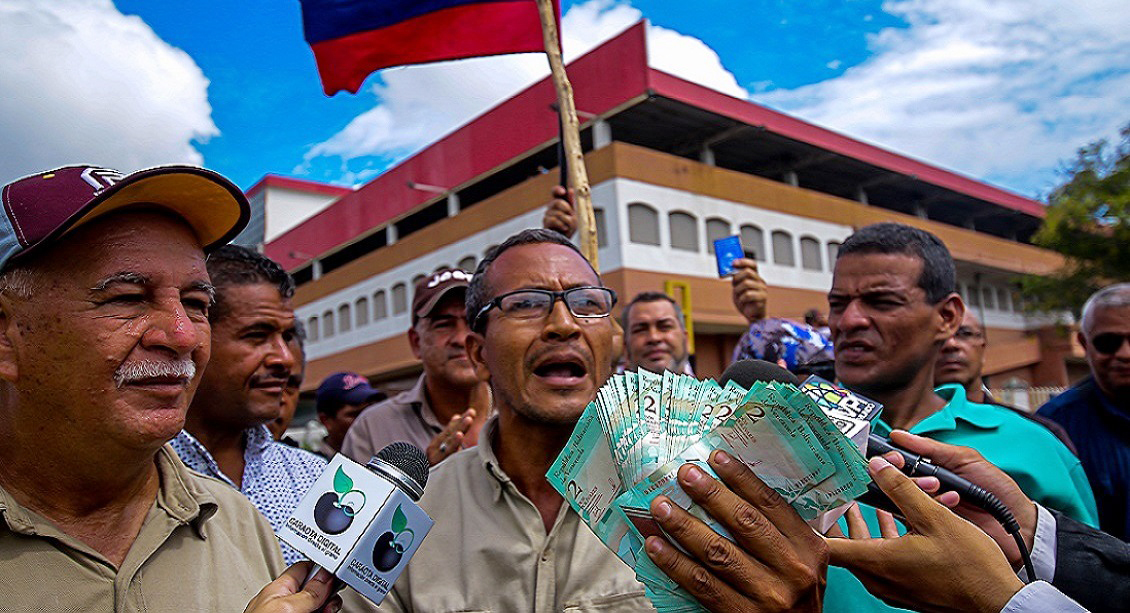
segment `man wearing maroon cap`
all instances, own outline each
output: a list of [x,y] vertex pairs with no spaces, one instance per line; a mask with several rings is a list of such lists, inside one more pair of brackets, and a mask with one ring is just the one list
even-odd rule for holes
[[317,452],[328,460],[341,451],[345,435],[360,413],[371,404],[387,399],[387,394],[371,386],[366,378],[356,373],[340,372],[329,376],[319,386],[316,396],[316,408],[318,419],[327,430],[327,434],[323,439],[322,444]]
[[432,273],[416,284],[412,308],[412,326],[408,332],[408,339],[414,355],[422,361],[423,372],[413,388],[365,410],[354,422],[344,440],[342,454],[363,463],[387,444],[397,441],[407,441],[425,450],[433,466],[462,448],[476,444],[479,429],[484,422],[490,405],[488,391],[477,379],[466,354],[466,339],[469,332],[465,319],[464,297],[472,275],[462,270],[445,268]]
[[[282,569],[282,554],[268,524],[237,491],[189,471],[166,444],[179,431],[212,349],[208,316],[215,292],[205,266],[205,253],[227,242],[246,225],[250,208],[238,188],[212,171],[184,166],[149,169],[128,175],[102,168],[76,165],[27,177],[3,187],[0,232],[0,435],[0,567],[4,587],[0,608],[17,611],[238,610]],[[296,587],[297,567],[261,593],[252,610]],[[310,583],[325,597],[329,578],[324,574]],[[305,589],[294,604],[317,602]]]

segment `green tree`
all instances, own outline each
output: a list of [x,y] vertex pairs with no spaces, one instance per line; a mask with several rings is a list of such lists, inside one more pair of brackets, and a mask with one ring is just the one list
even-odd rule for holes
[[1130,123],[1120,131],[1120,142],[1114,148],[1105,140],[1099,140],[1080,149],[1076,157],[1066,168],[1067,180],[1050,194],[1046,216],[1041,228],[1033,237],[1033,244],[1057,251],[1066,257],[1065,267],[1048,276],[1027,276],[1022,279],[1022,287],[1030,310],[1047,312],[1069,310],[1078,316],[1087,297],[1099,288],[1114,282],[1130,281]]

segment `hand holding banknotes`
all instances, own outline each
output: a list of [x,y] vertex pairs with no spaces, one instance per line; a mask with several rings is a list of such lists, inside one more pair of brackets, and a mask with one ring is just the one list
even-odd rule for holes
[[729,541],[662,495],[651,504],[652,513],[664,530],[692,555],[686,555],[660,537],[652,536],[645,541],[647,554],[657,566],[711,611],[821,611],[829,552],[823,540],[778,493],[758,479],[750,469],[724,452],[716,451],[709,457],[709,464],[726,484],[719,483],[694,465],[683,465],[678,472],[678,483],[692,499],[730,532],[735,541]]
[[303,586],[303,581],[309,573],[313,562],[303,561],[290,566],[276,579],[263,588],[247,605],[244,613],[312,613],[316,611],[329,612],[339,611],[341,607],[341,598],[336,595],[330,597],[334,577],[328,570],[321,569]]
[[827,542],[833,564],[847,568],[862,582],[869,592],[891,605],[923,611],[964,611],[997,613],[1023,586],[997,544],[978,528],[941,505],[882,457],[874,457],[870,463],[870,472],[881,489],[901,510],[909,531],[900,537],[890,513],[877,511],[883,538],[872,538],[858,508],[854,506],[846,515],[851,539],[829,538]]

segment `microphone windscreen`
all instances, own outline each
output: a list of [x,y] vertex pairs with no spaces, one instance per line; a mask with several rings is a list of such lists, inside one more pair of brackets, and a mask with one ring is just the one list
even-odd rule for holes
[[417,482],[421,489],[425,487],[428,479],[430,466],[426,454],[416,446],[404,441],[398,441],[385,446],[375,456],[397,468]]
[[731,380],[745,388],[749,388],[758,382],[778,382],[799,385],[800,381],[794,374],[776,364],[756,359],[744,359],[731,364],[724,372],[719,380],[719,384],[724,385]]

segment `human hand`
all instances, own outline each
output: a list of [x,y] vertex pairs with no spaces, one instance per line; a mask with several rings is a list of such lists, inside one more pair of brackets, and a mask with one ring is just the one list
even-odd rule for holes
[[747,320],[751,324],[765,318],[768,293],[768,288],[766,283],[759,274],[756,260],[745,258],[740,258],[733,261],[734,272],[731,278],[733,303],[737,309]]
[[724,538],[664,496],[657,497],[650,508],[657,521],[691,556],[685,554],[659,537],[648,537],[645,550],[657,566],[711,611],[820,611],[826,579],[828,552],[822,538],[813,531],[781,496],[758,479],[749,468],[724,452],[715,451],[708,461],[726,485],[721,484],[694,465],[685,465],[678,471],[678,482],[685,492],[734,536],[736,543]]
[[573,190],[566,190],[563,186],[558,185],[553,187],[551,192],[553,199],[543,215],[543,227],[560,233],[567,237],[572,237],[577,227],[577,220],[572,202],[573,198]]
[[311,613],[318,611],[325,613],[335,613],[341,609],[341,598],[336,595],[330,596],[335,578],[328,570],[320,569],[303,587],[303,582],[312,567],[313,562],[303,561],[290,566],[276,579],[264,587],[247,605],[244,613]]
[[897,470],[885,458],[875,457],[870,460],[869,472],[882,490],[901,510],[908,533],[900,537],[891,513],[877,511],[882,538],[872,538],[858,507],[853,506],[846,515],[850,538],[826,538],[832,564],[847,568],[862,582],[869,592],[891,605],[922,611],[978,611],[998,613],[1023,585],[996,544],[981,530],[944,507],[919,488],[911,479]]
[[456,452],[462,449],[467,432],[475,422],[476,409],[470,407],[465,411],[453,416],[445,428],[432,439],[425,451],[430,465],[434,466]]
[[[908,451],[929,458],[932,463],[945,468],[990,492],[1010,509],[1021,528],[1021,535],[1029,552],[1033,548],[1038,514],[1034,502],[1027,497],[1014,480],[972,448],[950,445],[895,429],[889,437],[894,444]],[[1014,539],[993,516],[978,507],[960,500],[959,493],[945,491],[935,499],[980,528],[997,543],[1014,569],[1022,567],[1022,557]],[[897,467],[902,468],[903,457],[891,457]]]

